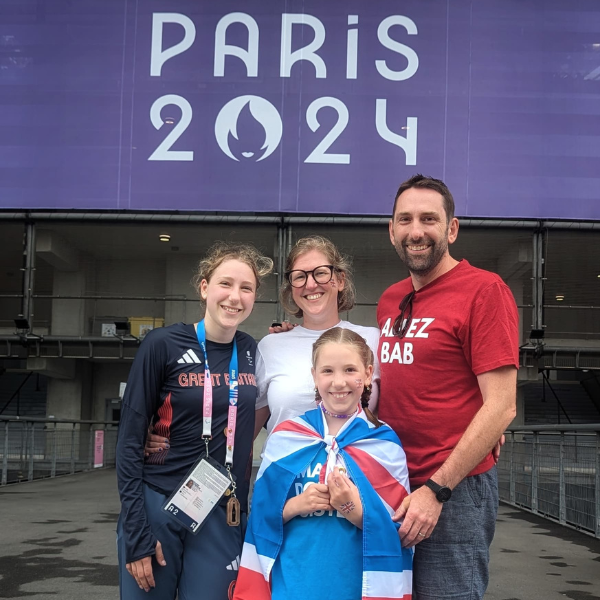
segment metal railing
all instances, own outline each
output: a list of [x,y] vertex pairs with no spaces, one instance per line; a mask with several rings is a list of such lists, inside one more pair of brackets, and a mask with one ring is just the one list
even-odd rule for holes
[[506,433],[506,443],[502,450],[498,466],[499,494],[502,501],[594,536],[600,539],[600,424],[586,425],[559,425],[519,426],[509,428]]
[[1,474],[0,485],[67,474],[99,468],[115,466],[116,444],[118,428],[118,422],[112,422],[81,420],[69,420],[27,417],[10,417],[0,416],[0,456]]

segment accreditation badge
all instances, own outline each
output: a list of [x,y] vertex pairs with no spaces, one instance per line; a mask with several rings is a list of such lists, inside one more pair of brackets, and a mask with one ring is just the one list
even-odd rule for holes
[[226,494],[232,483],[225,468],[209,456],[200,459],[184,479],[179,487],[169,498],[163,507],[164,511],[180,522],[183,526],[194,534],[198,533],[203,524]]

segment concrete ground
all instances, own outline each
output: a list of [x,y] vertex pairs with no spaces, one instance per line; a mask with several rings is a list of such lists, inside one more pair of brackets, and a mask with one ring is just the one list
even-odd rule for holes
[[[119,507],[116,490],[115,471],[111,469],[27,483],[0,488],[0,598],[27,598],[31,600],[47,600],[52,597],[62,600],[118,600],[118,577],[116,563],[115,530]],[[600,600],[600,541],[504,505],[500,509],[496,536],[492,550],[491,581],[485,600]]]

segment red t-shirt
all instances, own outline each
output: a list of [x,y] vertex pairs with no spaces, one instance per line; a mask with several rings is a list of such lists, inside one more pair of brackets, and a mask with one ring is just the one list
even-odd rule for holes
[[[400,437],[407,457],[411,486],[422,485],[445,461],[484,402],[476,379],[478,375],[508,365],[519,367],[518,329],[518,311],[511,291],[498,275],[472,266],[463,259],[457,266],[417,291],[413,299],[412,322],[403,340],[393,336],[391,330],[402,300],[413,288],[410,278],[393,285],[384,292],[378,304],[377,317],[380,330],[379,358],[381,369],[379,416],[393,428]],[[489,470],[494,464],[491,454],[469,474],[474,475]]]

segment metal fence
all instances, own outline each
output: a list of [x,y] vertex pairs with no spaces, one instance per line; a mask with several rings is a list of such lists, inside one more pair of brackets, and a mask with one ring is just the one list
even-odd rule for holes
[[600,538],[600,424],[590,425],[556,425],[511,427],[506,434],[507,439],[498,464],[499,490],[501,500],[518,507]]
[[6,417],[0,416],[0,437],[1,485],[72,473],[105,467],[114,467],[118,427],[116,422],[32,418]]

